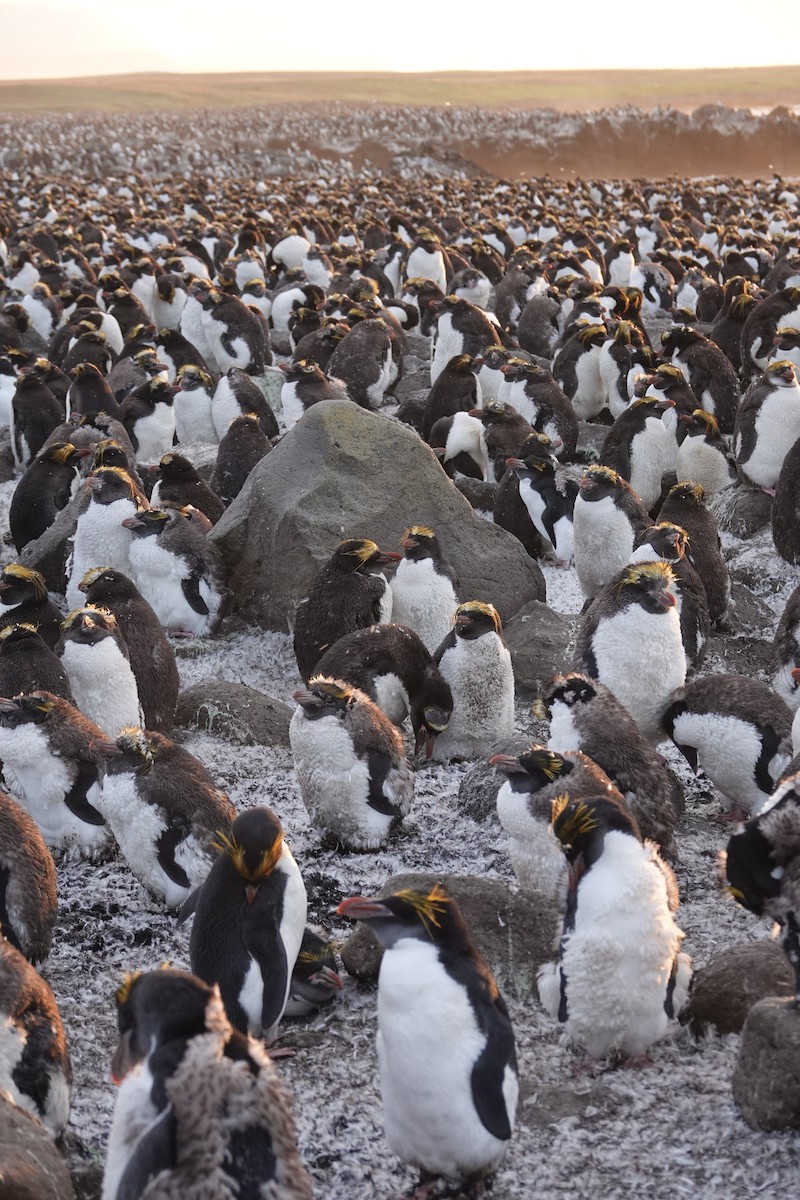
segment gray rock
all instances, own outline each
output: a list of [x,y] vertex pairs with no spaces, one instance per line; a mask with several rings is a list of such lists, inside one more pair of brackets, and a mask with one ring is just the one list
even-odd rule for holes
[[289,742],[288,729],[292,711],[288,706],[246,685],[219,678],[209,678],[187,688],[179,694],[175,720],[177,726],[194,728],[211,733],[242,745],[286,746]]
[[254,378],[254,381],[263,393],[273,412],[278,413],[282,411],[281,391],[286,378],[283,373],[278,367],[267,366],[261,376]]
[[774,941],[759,941],[734,947],[722,952],[694,974],[689,1000],[681,1014],[681,1022],[688,1025],[692,1033],[698,1036],[711,1027],[721,1034],[741,1032],[751,1007],[767,997],[784,997],[793,995],[793,974],[783,950]]
[[731,588],[732,605],[729,609],[727,620],[735,634],[761,638],[765,631],[770,630],[775,620],[774,610],[746,583],[740,580],[732,579]]
[[740,538],[748,538],[771,522],[773,499],[763,491],[741,483],[737,483],[713,495],[709,502],[709,508],[717,518],[720,530],[727,531]]
[[529,600],[545,598],[544,577],[513,536],[476,516],[442,470],[430,449],[407,427],[382,414],[370,413],[347,401],[325,401],[313,406],[277,445],[264,462],[253,469],[243,489],[209,536],[221,551],[230,572],[229,583],[236,611],[245,619],[281,632],[291,628],[297,603],[305,595],[314,576],[343,537],[368,536],[389,551],[398,547],[405,526],[426,523],[436,530],[446,555],[459,577],[461,598],[487,601],[496,605],[504,623]]
[[68,1170],[52,1139],[40,1122],[13,1103],[6,1092],[0,1095],[0,1200],[72,1200],[73,1191]]
[[755,1129],[767,1131],[800,1128],[800,1014],[793,999],[772,998],[762,1000],[750,1010],[744,1027],[738,1061],[733,1076],[733,1097],[748,1125]]
[[578,434],[577,449],[578,453],[591,458],[599,458],[610,430],[611,426],[592,422],[580,421],[578,425]]
[[465,476],[459,476],[455,482],[457,488],[475,510],[492,513],[494,506],[497,484]]
[[[496,821],[496,800],[498,791],[506,777],[488,762],[490,755],[475,762],[463,776],[459,789],[458,801],[460,812],[480,824],[494,815]],[[517,755],[529,747],[531,742],[530,738],[516,737],[495,747],[493,753]]]
[[573,656],[579,618],[559,614],[540,601],[535,600],[522,607],[504,627],[504,634],[511,656],[517,694],[539,695],[544,685],[556,674],[569,669]]
[[[554,957],[553,943],[560,925],[560,918],[553,900],[539,892],[512,892],[502,881],[465,876],[438,876],[426,874],[404,874],[389,878],[377,894],[382,897],[407,887],[428,892],[438,881],[457,902],[476,944],[490,966],[500,990],[519,999],[527,999],[535,995],[536,972],[540,966]],[[359,925],[340,953],[347,972],[360,980],[376,980],[383,951],[371,930],[364,925]]]
[[11,435],[9,426],[0,427],[0,483],[7,482],[15,478],[15,468],[11,446]]

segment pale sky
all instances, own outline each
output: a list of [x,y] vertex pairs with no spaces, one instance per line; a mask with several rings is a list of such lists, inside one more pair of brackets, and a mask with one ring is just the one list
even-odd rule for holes
[[379,0],[300,0],[300,4],[253,0],[0,0],[0,78],[12,79],[104,74],[138,70],[209,71],[343,70],[407,71],[713,67],[793,63],[800,52],[800,0],[633,0],[625,5],[602,0],[508,0],[500,6],[484,0],[395,0],[394,4]]

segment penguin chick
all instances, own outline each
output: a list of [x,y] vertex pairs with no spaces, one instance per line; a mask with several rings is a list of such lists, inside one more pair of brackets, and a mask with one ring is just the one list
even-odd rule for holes
[[225,506],[222,501],[202,479],[195,467],[181,454],[171,451],[161,456],[159,463],[159,473],[151,498],[152,507],[157,508],[169,502],[179,506],[191,505],[205,514],[213,525],[218,521],[225,511]]
[[291,1098],[263,1047],[234,1030],[225,1015],[218,989],[185,972],[170,967],[126,978],[116,995],[120,1041],[112,1062],[112,1076],[119,1084],[103,1181],[102,1200],[119,1200],[158,1195],[193,1200],[212,1195],[215,1200],[234,1200],[268,1194],[278,1200],[312,1200],[312,1186],[297,1150]]
[[77,708],[110,737],[116,737],[124,726],[140,724],[143,719],[135,676],[129,663],[127,647],[112,614],[108,611],[88,605],[72,611],[62,625],[62,635],[55,652],[60,658],[68,675]]
[[506,1007],[489,968],[472,940],[456,903],[437,885],[428,895],[407,889],[378,900],[354,896],[341,902],[338,914],[368,924],[384,948],[378,980],[378,1053],[386,1139],[394,1153],[424,1173],[459,1181],[472,1195],[503,1158],[514,1129],[518,1094],[518,1078],[513,1031]]
[[37,824],[11,796],[0,789],[0,920],[4,937],[32,963],[36,964],[46,959],[50,952],[53,931],[57,916],[57,879],[55,865]]
[[204,882],[190,895],[181,910],[179,924],[194,913],[189,952],[192,970],[209,984],[218,984],[227,1016],[234,1028],[273,1041],[288,1000],[291,979],[306,923],[307,893],[300,872],[284,838],[280,820],[270,808],[262,807],[248,809],[235,818],[229,835],[217,834],[218,856]]
[[430,653],[434,654],[450,630],[457,603],[458,578],[444,555],[435,532],[427,526],[415,525],[405,530],[401,540],[403,555],[392,578],[392,618],[395,623],[406,626],[417,633]]
[[570,883],[558,962],[544,966],[538,974],[539,998],[549,1014],[564,1024],[568,1037],[595,1059],[611,1056],[643,1056],[651,1045],[665,1036],[686,999],[691,972],[690,958],[679,950],[684,935],[673,919],[679,903],[674,875],[650,844],[643,844],[632,818],[605,796],[575,801],[556,811],[552,829],[564,848],[570,867]]
[[72,1071],[64,1029],[55,998],[49,986],[22,954],[4,938],[0,937],[0,1046],[0,1090],[8,1094],[14,1103],[41,1121],[55,1139],[62,1137],[68,1121],[72,1083]]
[[437,739],[433,749],[433,758],[443,762],[456,757],[481,757],[497,743],[512,736],[514,728],[514,679],[510,654],[503,638],[501,620],[493,605],[471,600],[456,609],[452,630],[444,640],[434,657],[453,695],[453,714],[447,728]]
[[44,689],[75,704],[74,698],[67,673],[57,654],[46,645],[32,624],[6,625],[0,631],[0,695],[16,696]]
[[552,805],[556,798],[566,794],[571,802],[589,796],[606,794],[624,807],[623,798],[614,784],[597,764],[580,752],[570,751],[563,755],[534,744],[520,755],[494,755],[489,763],[507,776],[498,792],[496,804],[499,821],[509,840],[509,855],[517,880],[522,888],[543,892],[553,898],[558,897],[567,866],[563,848],[552,832]]
[[742,810],[753,814],[772,792],[777,781],[791,758],[792,713],[784,701],[760,680],[734,674],[718,674],[690,681],[665,712],[664,726],[670,737],[695,771],[701,768],[715,786],[730,802],[734,817]]
[[134,876],[170,909],[179,909],[192,890],[204,881],[214,858],[212,838],[220,830],[228,830],[237,815],[225,792],[218,788],[207,770],[193,755],[161,734],[134,727],[122,729],[116,740],[95,746],[106,762],[100,807]]
[[198,520],[191,518],[189,510],[163,511],[152,508],[122,522],[135,534],[130,549],[130,563],[137,586],[156,614],[166,632],[198,636],[213,634],[222,616],[226,596],[222,560],[216,547],[207,537]]
[[9,790],[36,822],[48,847],[66,861],[83,857],[97,861],[104,857],[110,846],[110,834],[98,805],[101,789],[101,773],[99,757],[92,743],[105,738],[102,732],[67,701],[46,692],[37,692],[14,699],[0,699],[0,759],[3,763],[3,775]]
[[285,427],[290,430],[312,405],[328,399],[349,399],[346,387],[342,381],[329,378],[315,361],[301,358],[283,366],[285,378],[281,391],[281,403]]
[[795,1003],[800,1007],[800,883],[798,879],[798,851],[800,847],[800,777],[796,774],[783,780],[774,793],[763,805],[729,840],[722,864],[728,885],[725,889],[743,906],[758,916],[768,916],[780,925],[780,941],[795,975]]
[[393,723],[399,725],[409,714],[415,739],[415,750],[418,754],[424,745],[427,757],[431,756],[436,737],[446,728],[452,715],[453,701],[451,690],[418,635],[411,629],[396,623],[377,625],[345,635],[324,653],[318,663],[317,674],[342,680],[365,693]]
[[8,516],[12,540],[18,552],[26,545],[40,536],[53,524],[57,515],[68,503],[79,487],[79,460],[88,456],[88,450],[71,444],[56,442],[44,447],[31,462],[14,490]]
[[577,638],[575,657],[576,668],[609,688],[631,715],[644,736],[656,743],[664,739],[662,720],[675,692],[685,682],[686,662],[675,598],[671,588],[674,578],[669,565],[657,560],[626,567],[598,595],[582,619]]
[[640,732],[633,718],[616,697],[606,686],[576,672],[555,676],[543,693],[544,715],[549,715],[550,723],[549,749],[565,752],[568,747],[580,750],[602,768],[623,795],[626,807],[632,814],[643,837],[659,844],[663,852],[674,856],[674,829],[685,808],[684,793],[680,782],[661,757]]
[[340,542],[330,559],[318,572],[305,598],[299,602],[295,617],[293,641],[294,651],[301,677],[306,681],[310,678],[321,655],[341,637],[355,629],[363,628],[392,618],[392,591],[384,576],[375,572],[388,563],[400,561],[400,554],[383,551],[370,539],[352,538]]
[[290,1017],[302,1017],[310,1015],[323,1005],[331,1001],[335,993],[343,988],[343,982],[336,968],[336,960],[332,946],[312,930],[306,926],[291,981],[289,996],[284,1015]]
[[111,612],[126,646],[131,670],[135,678],[145,728],[167,734],[173,725],[180,683],[174,652],[153,609],[126,575],[111,568],[97,567],[88,572],[78,585],[90,607],[99,607]]
[[640,499],[627,482],[607,466],[591,466],[581,478],[573,512],[575,564],[581,588],[586,599],[593,599],[603,587],[613,579],[629,560],[637,537],[652,521]]
[[5,566],[0,574],[0,630],[8,625],[21,624],[34,625],[49,648],[53,649],[60,638],[61,612],[48,597],[45,579],[39,572],[17,563],[10,563]]
[[393,827],[405,817],[413,802],[414,778],[407,761],[401,736],[395,726],[366,694],[342,680],[314,676],[307,689],[293,693],[297,706],[289,727],[290,742],[303,802],[313,823],[344,846],[359,849],[375,849],[385,843]]

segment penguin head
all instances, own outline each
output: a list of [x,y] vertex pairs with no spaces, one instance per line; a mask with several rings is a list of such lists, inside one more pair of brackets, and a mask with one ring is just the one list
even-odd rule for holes
[[637,603],[648,612],[655,614],[667,612],[676,606],[676,599],[670,588],[674,581],[674,576],[668,563],[658,560],[631,565],[621,572],[616,584],[618,593],[632,603]]
[[144,775],[150,771],[162,747],[169,744],[167,740],[154,731],[145,730],[137,726],[130,726],[122,729],[115,741],[101,741],[97,739],[92,742],[92,749],[106,760],[106,772],[110,775],[127,774]]
[[36,692],[25,695],[21,695],[14,699],[0,698],[0,724],[7,728],[14,728],[26,724],[43,724],[58,705],[57,698],[48,692]]
[[110,567],[95,567],[87,571],[78,585],[78,590],[87,595],[90,604],[97,604],[105,599],[117,598],[121,600],[131,598],[135,595],[139,595],[138,590],[130,579],[120,571]]
[[435,532],[428,526],[416,525],[406,529],[402,535],[401,542],[404,557],[412,561],[418,561],[428,558],[437,558],[439,553],[438,541]]
[[284,849],[284,837],[281,823],[277,815],[268,807],[258,807],[247,810],[235,818],[228,835],[222,831],[217,832],[213,848],[231,863],[234,869],[244,882],[247,899],[251,902],[259,885],[271,875],[281,859]]
[[87,477],[86,485],[90,493],[92,503],[103,505],[109,505],[121,499],[131,500],[144,499],[131,476],[122,468],[110,466],[104,466]]
[[7,607],[13,607],[27,600],[43,601],[47,600],[47,588],[45,580],[41,573],[18,563],[10,563],[5,567],[0,575],[0,605]]
[[797,348],[800,344],[800,329],[787,326],[779,326],[776,331],[773,341],[773,345],[784,352]]
[[599,685],[585,675],[576,672],[572,672],[564,675],[560,674],[553,678],[544,693],[541,702],[541,709],[535,706],[535,715],[542,719],[549,715],[553,705],[560,703],[571,709],[587,704],[597,697]]
[[548,787],[569,775],[574,768],[572,762],[562,755],[539,745],[533,744],[528,749],[518,755],[497,754],[490,759],[490,764],[507,776],[513,791],[535,792]]
[[127,518],[121,522],[122,526],[132,531],[135,536],[140,537],[157,536],[167,528],[171,517],[171,513],[158,509],[140,509],[134,517]]
[[40,636],[36,625],[28,623],[21,623],[6,626],[0,629],[0,656],[13,653],[18,649],[22,649],[24,653],[29,653],[46,644]]
[[115,438],[103,438],[94,446],[94,452],[90,466],[90,472],[94,472],[105,466],[113,466],[118,467],[128,472],[130,468],[129,457],[122,445]]
[[399,561],[401,557],[398,553],[382,551],[373,540],[361,538],[354,538],[341,541],[336,549],[329,565],[342,572],[368,574],[384,565]]
[[659,522],[658,524],[647,528],[644,532],[639,545],[651,545],[661,559],[673,565],[684,558],[688,547],[689,540],[687,532],[681,527],[669,522]]
[[695,344],[709,341],[702,333],[690,326],[685,325],[674,325],[671,329],[663,331],[661,337],[662,353],[669,355],[682,352]]
[[456,636],[466,640],[473,640],[487,633],[494,633],[502,639],[502,625],[499,614],[493,605],[477,601],[470,601],[459,605],[455,612],[453,623]]
[[535,431],[526,437],[519,457],[505,459],[505,465],[519,474],[549,474],[555,471],[557,460],[552,450],[552,442],[548,436]]
[[[723,887],[739,903],[757,915],[762,915],[768,901],[780,894],[785,871],[776,854],[776,843],[767,835],[763,818],[761,814],[748,820],[729,840],[726,851],[720,858],[720,863]],[[794,827],[792,840],[796,843],[797,829],[797,810],[794,804]],[[783,803],[780,799],[770,811],[780,820],[780,811],[775,811]]]
[[696,408],[690,413],[683,413],[678,417],[685,436],[701,436],[711,440],[719,439],[720,434],[718,422],[712,414],[701,408]]
[[333,947],[310,929],[306,927],[292,975],[291,994],[299,999],[304,999],[316,1006],[331,999],[335,991],[343,989],[343,981],[336,968],[336,961]]
[[109,637],[118,638],[117,622],[109,610],[91,604],[72,610],[61,624],[62,641],[71,641],[84,645],[94,645]]
[[588,869],[601,855],[606,834],[612,831],[619,831],[641,841],[641,836],[634,820],[618,803],[606,796],[596,796],[571,802],[566,794],[552,801],[552,825],[553,833],[561,844],[569,862],[574,865],[580,858],[584,869]]
[[127,976],[115,994],[120,1041],[112,1061],[112,1078],[117,1084],[156,1049],[170,1042],[187,1040],[198,1035],[213,1031],[230,1035],[230,1026],[225,1016],[217,985],[213,987],[186,972],[166,967],[161,969]]
[[349,897],[336,908],[339,915],[369,924],[381,944],[388,950],[400,940],[409,938],[440,943],[459,933],[466,937],[466,929],[458,907],[438,883],[427,893],[412,889],[405,889],[381,898]]
[[794,388],[798,387],[794,364],[788,359],[770,361],[762,376],[762,381],[772,387],[785,388]]
[[329,716],[335,716],[342,720],[352,707],[367,698],[363,692],[344,681],[324,676],[314,676],[309,681],[308,688],[295,691],[292,695],[307,719],[314,720]]
[[584,472],[580,479],[579,486],[581,499],[588,502],[600,501],[609,496],[624,490],[624,482],[618,474],[611,468],[600,465],[592,465]]
[[664,506],[676,504],[692,509],[704,507],[705,490],[701,484],[690,481],[683,481],[673,485],[669,492]]
[[214,387],[212,377],[202,368],[190,362],[181,366],[176,373],[176,381],[180,391],[191,391],[201,389],[207,392],[212,392]]
[[88,456],[91,452],[88,447],[79,447],[67,442],[55,442],[41,450],[34,461],[41,463],[48,463],[58,466],[70,467],[76,472],[79,467],[79,461]]
[[174,483],[198,482],[200,477],[196,469],[189,460],[182,455],[174,451],[169,451],[159,459],[159,475],[162,481]]

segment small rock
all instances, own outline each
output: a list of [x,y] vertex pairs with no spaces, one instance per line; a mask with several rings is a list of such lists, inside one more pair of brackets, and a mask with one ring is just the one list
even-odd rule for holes
[[774,625],[775,617],[774,611],[748,584],[739,580],[732,580],[731,589],[732,604],[728,612],[728,621],[737,635],[745,635],[759,638]]
[[72,1200],[73,1191],[68,1170],[52,1139],[40,1121],[14,1104],[6,1092],[0,1095],[0,1200]]
[[289,745],[288,729],[292,711],[288,706],[246,685],[219,678],[209,678],[187,688],[179,694],[175,720],[175,725],[207,731],[242,745]]
[[578,432],[577,451],[579,455],[592,458],[595,454],[599,458],[610,430],[610,426],[583,421],[579,421],[578,426]]
[[741,484],[735,484],[717,493],[710,499],[708,507],[717,518],[720,530],[726,531],[740,538],[747,539],[771,522],[773,498],[760,490]]
[[566,1118],[579,1117],[581,1125],[601,1117],[605,1119],[623,1103],[621,1096],[601,1080],[580,1078],[564,1080],[556,1084],[542,1084],[531,1078],[520,1079],[520,1093],[517,1117],[519,1123],[527,1127],[546,1128]]
[[738,1061],[733,1076],[733,1097],[747,1123],[754,1129],[767,1131],[800,1128],[800,1014],[794,1000],[774,997],[759,1001],[750,1011],[744,1027]]
[[[480,759],[471,766],[463,777],[460,785],[458,798],[460,811],[473,820],[479,823],[486,821],[490,816],[496,816],[496,802],[497,794],[506,777],[494,767],[490,765],[487,757]],[[500,744],[494,749],[494,753],[517,755],[530,746],[531,739],[518,737]]]
[[[554,902],[541,892],[512,892],[502,881],[465,876],[439,876],[428,874],[404,874],[389,878],[377,894],[382,897],[405,888],[428,892],[438,881],[458,903],[475,942],[491,968],[500,990],[519,999],[527,999],[535,995],[536,973],[540,966],[554,957],[553,943],[559,927],[560,919]],[[366,925],[360,924],[344,946],[341,956],[347,972],[360,980],[375,980],[377,976],[383,951],[373,933]]]
[[793,995],[793,973],[782,949],[774,941],[759,941],[734,947],[722,952],[694,974],[690,996],[680,1018],[683,1024],[687,1024],[694,1035],[699,1036],[711,1025],[719,1034],[740,1033],[751,1007],[767,997],[784,997]]
[[496,493],[496,484],[465,476],[459,476],[454,482],[461,493],[469,502],[474,510],[486,512],[490,515],[493,511]]
[[255,378],[254,381],[263,393],[273,412],[278,413],[282,411],[282,404],[281,395],[285,377],[284,373],[276,367],[268,366],[260,377]]
[[572,661],[579,618],[559,614],[540,601],[534,600],[521,608],[504,627],[504,634],[511,656],[517,693],[539,695],[543,687],[555,674],[568,670]]

